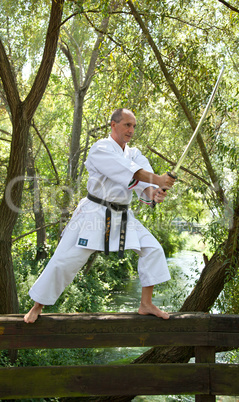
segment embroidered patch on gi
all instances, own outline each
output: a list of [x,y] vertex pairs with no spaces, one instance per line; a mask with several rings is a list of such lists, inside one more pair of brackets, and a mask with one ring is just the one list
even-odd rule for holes
[[87,246],[88,240],[89,239],[86,239],[80,238],[78,242],[78,245],[83,246]]

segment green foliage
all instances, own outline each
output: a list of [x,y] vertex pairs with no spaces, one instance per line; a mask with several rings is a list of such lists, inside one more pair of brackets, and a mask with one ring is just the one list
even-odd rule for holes
[[[203,225],[201,232],[204,237],[200,245],[209,244],[211,254],[225,241],[232,223],[233,204],[238,194],[238,111],[239,107],[238,74],[238,15],[217,2],[211,0],[198,2],[186,1],[163,2],[143,0],[135,3],[145,22],[182,97],[188,106],[196,122],[201,116],[222,63],[226,64],[223,80],[201,133],[218,181],[224,190],[229,204],[220,205],[217,199],[205,165],[196,143],[185,162],[185,167],[198,175],[201,180],[180,170],[177,184],[170,190],[164,203],[153,210],[133,200],[132,206],[137,217],[161,243],[168,257],[182,248],[193,247],[174,227],[176,219]],[[146,38],[131,14],[126,3],[119,2],[117,11],[110,15],[108,30],[101,45],[91,84],[84,99],[82,127],[80,138],[79,176],[76,184],[68,181],[68,166],[75,102],[75,90],[72,77],[72,66],[59,48],[47,90],[34,117],[34,125],[30,131],[33,142],[33,155],[40,188],[40,198],[43,206],[45,223],[50,224],[59,220],[66,204],[70,214],[86,191],[87,174],[84,169],[84,161],[90,146],[98,139],[109,135],[109,118],[113,109],[124,106],[133,110],[137,118],[137,129],[132,144],[140,149],[148,158],[155,172],[159,174],[173,170],[173,163],[178,160],[192,133],[188,120],[172,91]],[[32,85],[42,56],[51,1],[3,0],[0,5],[0,35],[18,86],[21,99],[25,97]],[[137,255],[129,250],[122,261],[114,253],[107,258],[100,253],[88,274],[80,272],[58,301],[49,311],[74,312],[104,310],[110,302],[111,292],[119,287],[129,277],[136,273]],[[91,58],[93,47],[103,18],[109,15],[108,1],[65,2],[60,39],[69,51],[75,68],[75,73],[80,89],[83,84]],[[27,311],[31,304],[26,293],[48,261],[35,262],[36,250],[36,232],[13,243],[13,258],[21,312]],[[6,96],[2,96],[0,108],[1,133],[0,160],[0,197],[4,196],[11,141],[11,121]],[[35,229],[35,218],[31,192],[26,181],[22,201],[22,210],[14,229],[13,238]],[[219,311],[238,312],[237,274],[234,280],[227,284],[218,303]],[[47,246],[50,256],[56,247],[60,230],[58,226],[50,226],[47,230]],[[172,275],[172,286],[176,287],[179,271]],[[185,295],[180,286],[176,298],[181,300]],[[162,154],[162,158],[149,151],[148,145]],[[27,352],[21,356],[23,364],[31,357]],[[39,362],[45,352],[39,352]],[[166,287],[162,284],[162,291],[167,292]],[[52,354],[48,361],[55,360]]]
[[239,268],[236,273],[233,277],[229,282],[225,284],[224,288],[220,295],[215,304],[215,308],[221,313],[226,314],[239,314],[239,290],[238,286],[239,276]]
[[[14,362],[14,367],[31,366],[40,366],[63,365],[91,364],[93,352],[89,349],[81,348],[83,349],[53,349],[47,350],[43,349],[39,350],[35,350],[34,353],[29,350],[18,350],[18,357],[15,363]],[[0,366],[9,367],[13,365],[10,363],[6,352],[2,352],[0,356]]]
[[130,278],[137,270],[137,257],[135,253],[130,250],[126,250],[124,258],[119,259],[117,253],[112,253],[106,258],[104,254],[102,253],[99,254],[96,261],[94,262],[93,267],[97,269],[103,281],[108,284],[108,288],[111,292],[111,290],[117,290],[120,285],[126,280]]

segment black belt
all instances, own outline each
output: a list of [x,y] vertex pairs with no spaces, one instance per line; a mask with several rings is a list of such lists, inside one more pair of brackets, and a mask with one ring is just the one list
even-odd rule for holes
[[104,200],[103,200],[88,193],[87,196],[88,199],[94,202],[107,207],[106,212],[106,218],[105,223],[106,221],[105,230],[105,254],[108,255],[109,253],[109,240],[111,224],[111,210],[113,210],[119,212],[121,211],[122,213],[120,232],[120,236],[119,247],[118,256],[123,259],[124,253],[125,242],[126,234],[127,218],[127,214],[128,204],[124,205]]

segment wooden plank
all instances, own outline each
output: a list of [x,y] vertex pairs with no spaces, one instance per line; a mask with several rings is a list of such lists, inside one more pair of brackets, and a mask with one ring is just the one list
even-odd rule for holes
[[215,395],[232,395],[239,396],[239,365],[233,364],[214,364],[216,365],[211,365],[210,369],[211,375],[211,393]]
[[10,368],[0,369],[0,399],[19,399],[53,397],[69,397],[101,395],[152,395],[187,394],[205,394],[209,392],[209,366],[201,364],[200,365],[188,364],[165,364],[161,365],[153,364],[144,364],[146,365],[96,366],[90,366],[48,367],[36,367]]
[[214,395],[195,395],[195,402],[215,402],[216,400],[216,396]]
[[50,334],[58,331],[66,333],[85,332],[85,328],[90,329],[94,332],[97,331],[103,332],[105,330],[114,332],[116,328],[119,332],[125,332],[132,328],[134,332],[144,327],[147,331],[154,330],[158,332],[201,332],[205,331],[215,333],[239,333],[239,315],[217,315],[193,312],[194,313],[170,313],[170,320],[165,320],[152,316],[142,316],[135,313],[101,313],[89,314],[85,313],[73,314],[42,314],[34,324],[25,324],[23,320],[23,315],[0,315],[0,334],[4,331],[9,334],[16,334],[16,329],[22,334],[26,333],[39,331],[40,334]]
[[165,334],[151,333],[113,334],[109,333],[97,334],[89,334],[69,335],[67,334],[51,336],[44,335],[16,336],[0,337],[0,349],[42,349],[65,348],[87,348],[110,347],[146,347],[167,345],[182,346],[194,346],[195,344],[202,345],[207,345],[207,337],[205,333],[189,333],[185,334],[179,333],[163,333]]
[[77,314],[42,314],[34,324],[26,324],[23,320],[23,315],[0,315],[0,327],[5,334],[11,335],[16,335],[16,329],[19,334],[29,334],[38,332],[40,336],[44,334],[49,335],[57,333],[75,334],[90,332],[95,333],[103,332],[116,333],[138,332],[144,330],[144,332],[201,332],[208,331],[210,315],[202,313],[175,313],[171,314],[170,319],[166,320],[152,316],[144,316],[133,313],[98,313],[92,314],[81,313]]
[[95,395],[163,395],[192,394],[205,396],[204,400],[211,401],[213,395],[239,395],[239,380],[238,382],[239,369],[239,365],[211,364],[163,364],[159,365],[155,364],[144,364],[146,365],[96,366],[42,367],[8,368],[0,369],[0,399],[12,399],[54,397],[71,397]]
[[126,333],[120,334],[116,333],[90,334],[89,333],[72,335],[64,334],[56,334],[51,336],[45,335],[22,335],[24,336],[13,335],[2,337],[0,335],[0,349],[37,349],[70,348],[82,348],[115,347],[140,347],[163,346],[207,346],[208,344],[218,346],[226,346],[236,348],[239,344],[239,340],[238,335],[234,337],[235,334],[223,334],[223,339],[216,337],[215,342],[211,336],[209,343],[207,333],[170,333],[164,332],[163,334],[157,333]]
[[234,314],[228,315],[230,314],[211,314],[210,317],[209,327],[209,331],[216,332],[220,333],[221,332],[239,333],[239,315]]
[[90,332],[94,333],[103,332],[115,333],[116,331],[119,333],[136,332],[144,330],[144,332],[152,331],[159,332],[202,332],[208,330],[210,316],[207,314],[197,313],[191,314],[175,313],[171,315],[169,320],[165,320],[151,315],[145,316],[133,313],[119,313],[89,314],[82,313],[78,314],[42,314],[34,324],[25,324],[23,320],[23,315],[0,315],[0,326],[3,333],[10,335],[16,335],[16,328],[19,335],[34,333],[38,332],[41,335],[49,335],[57,333],[62,333],[69,334]]
[[[147,346],[171,344],[185,345],[185,342],[190,345],[192,341],[192,328],[196,330],[197,338],[193,342],[206,342],[206,338],[200,330],[206,330],[204,321],[198,320],[201,315],[183,314],[175,314],[168,321],[152,316],[141,316],[137,314],[126,313],[122,314],[55,314],[54,315],[44,314],[33,324],[27,324],[23,322],[23,316],[18,315],[0,316],[0,325],[2,335],[0,337],[0,349],[23,348],[58,348],[95,347],[138,346]],[[184,333],[190,330],[189,334]],[[181,336],[181,332],[186,335]],[[190,322],[187,321],[190,316]]]
[[[84,314],[44,314],[33,324],[26,324],[23,320],[23,315],[0,315],[0,349],[41,348],[68,348],[103,347],[161,346],[165,345],[186,346],[206,346],[204,345],[235,347],[239,347],[239,330],[235,332],[239,322],[239,316],[213,316],[202,313],[173,313],[168,321],[152,316],[143,316],[132,313]],[[223,324],[224,321],[229,325],[228,331]],[[228,324],[232,319],[233,326]],[[219,332],[213,330],[216,326]],[[212,319],[214,324],[210,325]]]
[[208,336],[207,343],[208,346],[217,346],[233,348],[238,348],[239,344],[239,332],[235,333],[236,332],[230,332],[229,328],[228,331],[222,332],[208,332]]

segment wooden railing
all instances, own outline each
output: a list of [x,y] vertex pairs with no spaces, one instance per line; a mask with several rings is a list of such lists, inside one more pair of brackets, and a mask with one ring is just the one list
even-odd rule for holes
[[72,348],[163,346],[190,346],[195,348],[195,363],[102,365],[27,367],[14,367],[0,368],[0,399],[23,399],[50,397],[69,397],[111,395],[169,395],[188,394],[195,395],[196,401],[215,401],[215,395],[239,395],[239,364],[223,364],[215,363],[215,351],[217,347],[230,349],[239,347],[239,315],[213,315],[201,313],[175,313],[171,315],[169,320],[163,320],[153,316],[142,316],[130,313],[121,313],[113,314],[42,314],[34,324],[24,324],[22,315],[0,315],[0,349],[5,350],[13,349]]

